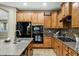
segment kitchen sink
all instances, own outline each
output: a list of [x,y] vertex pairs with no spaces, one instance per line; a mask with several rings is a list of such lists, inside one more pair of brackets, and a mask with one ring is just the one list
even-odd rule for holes
[[68,37],[56,37],[62,41],[67,42],[76,42],[76,40],[74,40]]

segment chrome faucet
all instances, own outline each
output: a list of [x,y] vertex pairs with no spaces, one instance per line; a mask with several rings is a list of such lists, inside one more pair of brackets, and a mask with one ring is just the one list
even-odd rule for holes
[[55,34],[57,37],[60,31],[58,31],[55,33]]
[[[18,32],[21,37],[21,33],[20,30],[16,30],[15,35],[14,44],[18,43],[17,42],[16,32]],[[19,39],[19,41],[20,41],[20,40]]]

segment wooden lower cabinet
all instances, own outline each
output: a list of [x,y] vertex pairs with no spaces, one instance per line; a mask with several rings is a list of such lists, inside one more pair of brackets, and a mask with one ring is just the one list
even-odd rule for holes
[[49,37],[44,37],[44,47],[47,48],[51,48],[52,43],[51,45],[51,39],[53,38]]
[[55,38],[53,36],[51,39],[51,46],[53,50],[55,47]]
[[59,40],[54,38],[53,39],[55,40],[51,42],[53,43],[54,41],[54,46],[53,44],[52,46],[57,56],[78,56],[79,54],[69,47]]
[[62,43],[57,40],[53,41],[55,42],[55,45],[54,50],[57,56],[62,56]]
[[44,44],[42,43],[33,43],[33,48],[43,48],[44,46]]
[[63,56],[69,56],[69,52],[63,48]]
[[27,48],[26,53],[27,56],[32,56],[33,54],[33,49],[32,51],[33,46],[33,42],[31,42]]
[[73,51],[75,50],[69,49],[69,56],[77,56],[77,52]]
[[51,48],[51,39],[53,38],[46,36],[44,36],[43,41],[43,43],[33,43],[33,48]]

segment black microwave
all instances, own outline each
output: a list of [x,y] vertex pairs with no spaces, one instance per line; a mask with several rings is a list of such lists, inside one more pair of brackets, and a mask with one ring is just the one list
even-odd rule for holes
[[36,26],[32,26],[32,32],[43,32],[43,26],[41,25],[34,25]]

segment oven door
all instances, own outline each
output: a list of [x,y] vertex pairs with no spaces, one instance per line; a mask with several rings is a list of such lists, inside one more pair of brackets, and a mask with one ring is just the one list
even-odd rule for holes
[[43,35],[37,34],[35,34],[33,38],[34,38],[34,43],[43,43]]

